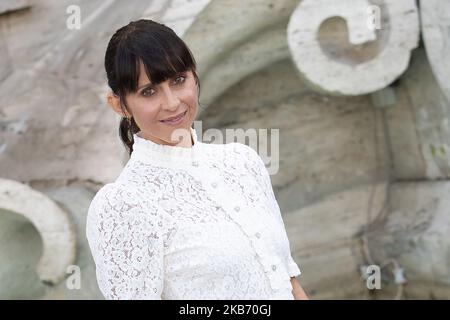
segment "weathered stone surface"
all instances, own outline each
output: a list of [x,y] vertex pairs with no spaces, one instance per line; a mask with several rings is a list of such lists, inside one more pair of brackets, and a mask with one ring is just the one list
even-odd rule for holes
[[380,265],[390,259],[396,259],[405,272],[408,282],[404,290],[409,299],[450,299],[450,215],[448,214],[450,206],[450,185],[449,181],[427,182],[417,182],[394,183],[391,187],[389,215],[385,217],[385,223],[370,234],[370,247],[374,258]]
[[51,200],[43,194],[34,190],[27,186],[14,181],[4,179],[0,179],[0,201],[2,209],[22,215],[31,221],[41,236],[43,244],[43,252],[41,257],[37,266],[37,272],[41,280],[55,284],[62,280],[65,275],[66,267],[75,261],[76,247],[76,236],[72,224],[68,215]]
[[[381,89],[390,84],[406,70],[409,62],[411,50],[417,47],[419,38],[419,21],[417,8],[414,0],[390,0],[380,1],[381,15],[381,30],[372,30],[368,27],[369,15],[367,10],[371,2],[363,0],[349,2],[329,0],[303,0],[293,12],[288,25],[288,42],[291,54],[301,76],[315,89],[328,94],[358,95],[370,93]],[[338,16],[346,21],[348,26],[348,39],[343,38],[347,33],[341,28],[330,29],[329,34],[320,38],[319,29],[324,21]],[[369,42],[377,40],[377,43],[369,45]]]
[[43,249],[38,230],[22,215],[1,211],[0,236],[0,252],[2,261],[9,261],[8,265],[3,263],[0,269],[0,279],[2,284],[0,288],[0,298],[7,299],[104,299],[96,283],[95,268],[85,235],[86,215],[88,207],[96,190],[91,190],[82,185],[74,185],[63,187],[58,186],[48,187],[35,185],[43,193],[67,212],[74,226],[73,230],[76,231],[76,258],[72,265],[78,267],[80,271],[80,289],[69,289],[68,282],[72,283],[70,277],[78,276],[69,269],[64,269],[64,279],[53,285],[49,286],[41,282],[35,270],[38,261]]
[[[321,201],[298,210],[290,212],[284,216],[284,221],[290,242],[294,259],[298,262],[302,270],[301,281],[309,291],[313,292],[315,298],[324,299],[336,297],[353,297],[359,294],[362,299],[364,291],[365,283],[360,279],[359,266],[364,263],[352,250],[353,239],[363,230],[364,225],[373,221],[378,215],[386,200],[386,182],[370,185],[360,186],[356,188],[343,191],[324,197]],[[318,230],[327,230],[318,237]],[[347,286],[342,286],[342,281],[346,281]]]
[[[82,28],[78,31],[66,29],[66,8],[72,2],[44,0],[32,5],[34,10],[0,16],[0,52],[9,53],[8,66],[1,65],[4,78],[0,85],[0,170],[2,176],[27,182],[56,202],[69,214],[76,227],[78,254],[75,263],[82,271],[81,290],[68,290],[64,280],[52,287],[46,287],[32,271],[42,248],[36,240],[40,235],[30,222],[3,209],[0,234],[12,244],[1,248],[0,259],[15,257],[8,266],[0,266],[0,279],[13,279],[0,288],[0,297],[59,299],[102,298],[95,280],[95,271],[85,238],[85,213],[95,190],[116,177],[126,160],[125,151],[117,136],[118,120],[103,100],[107,90],[102,63],[106,42],[118,27],[143,16],[165,23],[183,37],[193,51],[198,64],[202,83],[201,109],[204,129],[280,128],[279,157],[279,172],[271,177],[291,242],[294,257],[302,269],[301,283],[313,298],[370,298],[359,273],[359,266],[363,261],[359,237],[372,202],[371,220],[378,215],[384,202],[384,188],[387,180],[409,180],[448,179],[448,105],[432,73],[423,50],[416,50],[409,69],[400,80],[370,96],[335,97],[312,92],[306,81],[300,77],[290,55],[286,30],[291,15],[299,1],[252,0],[239,3],[238,9],[226,0],[169,0],[148,2],[137,0],[126,2],[80,0]],[[431,297],[447,297],[449,290],[447,284],[435,282],[435,277],[444,277],[450,273],[445,267],[449,241],[444,235],[448,222],[442,213],[449,207],[445,199],[447,187],[433,189],[440,204],[435,211],[427,207],[432,191],[420,192],[394,192],[399,210],[385,210],[371,227],[380,233],[372,235],[369,242],[375,260],[380,263],[387,258],[398,258],[414,285],[407,288],[404,298],[420,296],[425,292]],[[317,40],[328,62],[317,66],[317,74],[331,69],[329,63],[351,67],[342,83],[352,83],[359,67],[388,59],[388,63],[381,63],[375,75],[406,67],[413,40],[417,38],[415,26],[406,37],[404,31],[417,16],[417,7],[408,15],[392,10],[394,17],[383,16],[387,29],[374,32],[378,40],[365,42],[368,30],[350,28],[349,34],[344,19],[329,18],[317,29]],[[404,55],[383,56],[393,39],[404,46]],[[396,285],[388,284],[377,297],[393,298]],[[360,89],[373,78],[370,67],[354,88]],[[443,229],[430,229],[425,222],[433,218]],[[410,234],[423,234],[422,240],[409,245]],[[430,255],[436,265],[432,268],[425,264]],[[401,0],[394,5],[412,4],[411,0]],[[384,1],[369,1],[393,9]],[[413,221],[412,227],[403,227],[407,221]],[[325,81],[337,81],[332,74]],[[14,256],[14,249],[25,254]],[[14,269],[21,281],[14,280]],[[425,187],[417,182],[417,191]],[[372,186],[378,186],[372,197]],[[88,183],[93,191],[83,187]]]
[[427,53],[432,69],[441,88],[444,92],[447,98],[447,102],[450,104],[450,26],[450,6],[448,1],[436,0],[421,0],[420,5],[421,11],[422,33]]
[[[105,80],[103,66],[104,50],[112,32],[132,19],[137,19],[148,4],[141,1],[133,1],[124,7],[118,2],[84,1],[80,3],[82,18],[82,27],[79,31],[66,29],[66,7],[72,2],[59,0],[57,5],[53,6],[53,1],[42,1],[30,12],[25,15],[8,17],[8,24],[19,27],[6,29],[1,21],[4,32],[4,40],[10,52],[17,53],[11,55],[13,65],[18,67],[0,84],[0,127],[2,139],[0,153],[0,170],[2,177],[22,181],[54,179],[59,180],[83,179],[105,183],[115,179],[123,166],[122,157],[124,148],[118,140],[118,122],[114,113],[107,107],[103,96]],[[49,15],[55,18],[52,26],[48,21]],[[45,35],[37,38],[36,32]],[[51,37],[45,34],[51,31]],[[22,50],[25,43],[28,47]]]
[[207,74],[203,76],[204,85],[201,90],[202,94],[200,99],[203,104],[208,105],[233,85],[245,77],[254,73],[271,64],[285,59],[289,57],[289,53],[287,46],[285,31],[285,24],[283,23],[253,37],[251,41],[246,42],[235,48],[225,56],[218,61],[209,69]]
[[0,3],[0,15],[18,10],[24,9],[30,7],[29,0],[2,0]]
[[8,51],[7,45],[5,40],[4,40],[2,31],[0,28],[0,55],[2,58],[2,62],[0,65],[0,81],[2,81],[8,76],[9,76],[12,71],[12,66],[9,52]]
[[293,96],[300,96],[310,91],[305,87],[303,83],[292,70],[295,66],[287,59],[265,67],[259,71],[252,74],[236,85],[232,87],[220,97],[214,101],[210,108],[205,109],[203,114],[199,118],[203,123],[203,128],[209,128],[226,127],[231,124],[236,123],[244,123],[253,119],[264,117],[281,102]]
[[44,299],[104,299],[98,287],[95,267],[85,234],[86,216],[89,205],[96,191],[85,187],[82,183],[78,183],[65,187],[51,187],[43,188],[42,191],[66,209],[74,223],[77,237],[77,256],[74,265],[78,267],[81,273],[79,289],[69,289],[66,282],[70,281],[69,278],[76,274],[72,271],[66,273],[67,279],[55,286],[47,288],[46,292],[39,298]]
[[[58,77],[43,74],[39,75],[39,82],[35,81],[36,74],[23,71],[15,73],[4,82],[0,90],[10,92],[16,99],[8,101],[2,107],[2,135],[5,144],[0,155],[0,167],[3,177],[23,181],[54,179],[82,179],[98,181],[111,181],[117,174],[122,166],[119,155],[121,150],[118,139],[113,139],[115,132],[111,124],[116,125],[114,114],[99,99],[89,86],[74,79],[68,78],[62,80]],[[80,92],[75,97],[67,93]],[[17,87],[17,82],[21,82],[21,86]]]
[[424,49],[415,51],[409,70],[402,78],[396,89],[397,103],[386,109],[386,121],[393,164],[393,175],[398,179],[427,179],[450,178],[450,105],[446,100],[436,81],[426,57]]
[[170,1],[154,1],[144,14],[143,19],[151,19],[156,18],[155,14],[159,14],[157,20],[173,29],[178,36],[183,37],[191,25],[204,8],[212,1],[210,0],[192,0],[188,1],[184,0],[174,0]]
[[2,262],[0,266],[0,299],[4,300],[13,299],[36,299],[42,296],[45,292],[47,287],[41,280],[36,270],[36,266],[42,254],[42,240],[39,233],[30,221],[22,215],[4,210],[0,207],[0,259]]
[[[291,12],[298,2],[294,0],[281,0],[276,2],[269,0],[252,0],[239,2],[239,11],[226,0],[215,0],[203,9],[189,28],[184,37],[194,54],[198,63],[200,77],[207,88],[201,92],[201,102],[206,106],[213,102],[219,95],[250,74],[276,61],[289,56],[285,31],[285,27]],[[284,30],[283,35],[279,31],[280,27]],[[224,77],[224,82],[219,82],[222,76]],[[214,85],[209,85],[210,81]]]

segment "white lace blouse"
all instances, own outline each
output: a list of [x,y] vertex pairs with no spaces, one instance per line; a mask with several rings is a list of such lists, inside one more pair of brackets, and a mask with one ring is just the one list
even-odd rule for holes
[[291,255],[289,243],[277,202],[274,195],[269,174],[261,158],[251,147],[241,143],[211,144],[198,141],[195,130],[190,128],[194,144],[191,148],[161,145],[134,135],[133,153],[119,176],[114,182],[106,184],[97,192],[90,205],[87,216],[86,235],[95,264],[98,285],[105,299],[293,299],[290,277],[301,275],[301,271]]

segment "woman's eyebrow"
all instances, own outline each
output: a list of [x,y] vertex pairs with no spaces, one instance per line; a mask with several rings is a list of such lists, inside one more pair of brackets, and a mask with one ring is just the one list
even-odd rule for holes
[[[152,84],[150,81],[149,83],[142,85],[140,87],[139,86],[137,90],[141,90],[139,89],[146,87],[150,85],[152,85]],[[173,78],[183,74],[183,72],[179,72],[181,73],[177,73],[175,76],[171,77]]]
[[151,85],[153,84],[149,82],[149,83],[143,85],[139,87],[138,88],[139,91],[140,89],[146,87],[150,85]]

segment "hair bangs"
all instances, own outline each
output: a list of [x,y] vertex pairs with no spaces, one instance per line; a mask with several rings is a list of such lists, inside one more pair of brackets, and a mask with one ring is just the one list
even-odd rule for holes
[[158,84],[167,80],[182,72],[195,69],[195,62],[192,54],[184,43],[179,38],[177,42],[166,35],[159,37],[158,34],[141,33],[138,35],[143,37],[145,41],[133,42],[132,37],[129,37],[130,42],[124,41],[123,45],[118,48],[116,66],[116,73],[121,94],[135,93],[138,88],[140,73],[140,64],[142,63],[147,76],[152,84]]

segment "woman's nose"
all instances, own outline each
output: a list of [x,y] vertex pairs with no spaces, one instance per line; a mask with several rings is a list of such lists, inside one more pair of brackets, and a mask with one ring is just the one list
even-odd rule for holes
[[175,110],[177,109],[179,104],[179,100],[176,94],[169,87],[165,87],[163,90],[163,99],[164,101],[162,103],[164,109],[171,110]]

